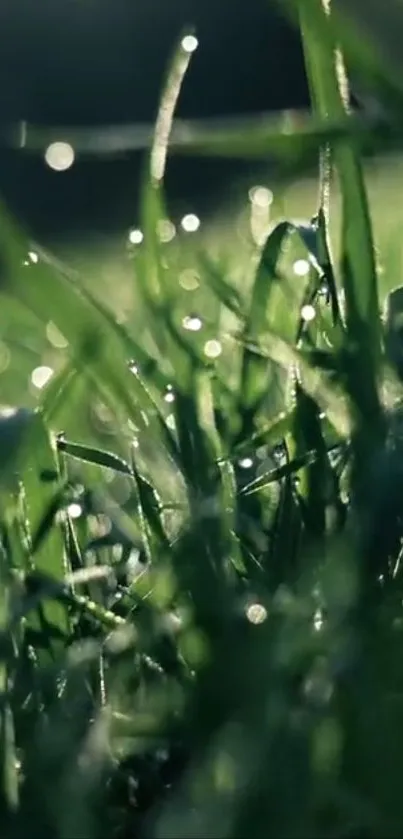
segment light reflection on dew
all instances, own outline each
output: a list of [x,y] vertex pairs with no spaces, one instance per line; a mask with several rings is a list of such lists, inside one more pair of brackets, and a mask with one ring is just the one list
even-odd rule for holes
[[157,230],[159,238],[162,243],[167,243],[171,242],[174,238],[176,234],[176,229],[174,224],[168,219],[163,219],[158,222]]
[[182,288],[187,291],[194,291],[199,287],[200,281],[199,275],[192,269],[186,269],[182,271],[179,277],[179,283]]
[[246,616],[249,622],[255,625],[262,624],[266,620],[268,615],[266,609],[263,605],[258,603],[254,603],[249,606],[246,611]]
[[206,342],[204,346],[204,353],[208,358],[212,359],[216,359],[221,355],[222,351],[222,346],[219,340],[212,339]]
[[70,517],[70,518],[75,519],[79,518],[82,514],[82,508],[80,504],[76,503],[71,503],[68,507],[68,513]]
[[37,253],[33,251],[30,251],[28,254],[30,260],[33,264],[37,264],[39,261],[39,257]]
[[181,226],[185,232],[190,233],[196,232],[199,228],[201,223],[199,217],[194,214],[186,214],[181,221]]
[[244,469],[248,469],[252,468],[253,464],[253,459],[249,457],[245,457],[239,461],[239,464],[240,468]]
[[64,349],[68,347],[68,342],[63,335],[51,320],[46,327],[46,335],[47,339],[51,345],[58,349]]
[[322,629],[323,625],[323,615],[321,609],[317,609],[314,616],[314,622],[313,620],[315,632],[316,631],[320,631]]
[[296,275],[301,277],[306,276],[309,272],[310,268],[310,264],[308,260],[304,259],[297,259],[293,265],[293,270]]
[[265,209],[269,207],[272,204],[274,196],[271,190],[263,186],[253,186],[249,191],[249,198],[252,204],[258,208]]
[[203,324],[201,318],[196,315],[188,315],[183,318],[182,323],[183,326],[186,330],[196,332],[201,330]]
[[198,45],[198,40],[195,36],[191,35],[186,35],[182,40],[181,45],[183,50],[188,53],[193,53],[197,49]]
[[310,322],[314,320],[316,316],[316,312],[314,307],[312,305],[308,304],[302,307],[301,312],[301,318],[306,322]]
[[144,237],[142,231],[139,229],[132,229],[129,233],[129,242],[134,245],[138,245],[142,243]]
[[73,165],[75,158],[75,153],[73,148],[69,143],[63,142],[54,142],[48,146],[45,152],[45,160],[49,168],[59,172],[68,170]]
[[175,401],[175,397],[174,393],[170,390],[165,394],[164,398],[167,403],[171,403]]
[[166,423],[169,429],[175,431],[176,427],[175,418],[173,414],[170,414],[166,419]]
[[32,371],[31,377],[31,381],[34,387],[38,389],[44,388],[50,380],[54,372],[53,369],[48,366],[39,366]]

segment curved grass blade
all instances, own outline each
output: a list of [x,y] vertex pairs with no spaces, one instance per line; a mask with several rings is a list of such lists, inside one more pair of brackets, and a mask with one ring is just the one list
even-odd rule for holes
[[[378,381],[381,352],[381,327],[372,229],[362,168],[356,146],[351,142],[340,141],[333,145],[335,162],[341,187],[343,227],[342,232],[342,267],[346,322],[348,362],[345,371],[347,385],[356,414],[357,430],[357,455],[362,466],[379,441],[383,433],[383,418],[378,392]],[[298,3],[307,66],[318,109],[325,119],[343,118],[349,110],[349,90],[342,57],[335,37],[331,13],[327,11],[322,0],[302,0]],[[320,32],[325,32],[326,39],[319,37]]]
[[248,342],[249,352],[271,359],[286,371],[293,369],[298,369],[300,382],[305,392],[309,394],[318,404],[327,417],[329,422],[343,439],[350,435],[352,426],[350,410],[342,391],[328,381],[322,372],[312,366],[306,359],[302,353],[278,336],[266,332],[257,345]]
[[[291,223],[284,221],[278,224],[269,235],[263,248],[254,283],[250,308],[245,325],[245,333],[252,341],[257,339],[276,324],[291,341],[295,341],[298,333],[299,311],[306,293],[306,283],[301,283],[291,305],[286,290],[285,280],[279,275],[278,264],[287,238],[292,232],[297,234],[307,250],[309,259],[319,275],[321,268],[318,262],[317,237],[316,229],[309,223]],[[247,437],[256,430],[253,428],[256,413],[267,396],[270,378],[267,364],[257,358],[258,357],[245,346],[242,362],[241,380],[242,410],[244,417],[243,437]]]

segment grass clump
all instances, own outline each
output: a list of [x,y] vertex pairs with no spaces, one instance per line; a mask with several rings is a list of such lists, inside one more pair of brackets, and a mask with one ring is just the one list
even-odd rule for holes
[[[2,298],[55,325],[71,348],[64,367],[45,389],[38,411],[4,409],[0,419],[0,622],[0,823],[3,837],[199,837],[400,836],[403,825],[403,742],[401,499],[403,468],[398,418],[399,387],[388,346],[399,328],[390,306],[386,334],[379,312],[377,272],[355,120],[348,115],[347,84],[330,17],[318,0],[300,3],[302,31],[314,113],[310,144],[317,147],[321,165],[318,205],[304,222],[282,221],[269,232],[254,264],[252,291],[234,288],[211,259],[195,254],[195,265],[212,298],[207,356],[195,330],[187,329],[157,232],[164,214],[162,180],[172,112],[188,58],[179,47],[164,95],[142,198],[144,245],[138,279],[145,340],[138,339],[46,256],[21,272],[29,243],[3,210],[2,218]],[[77,410],[88,391],[106,407],[119,432],[114,453],[68,436]],[[337,173],[344,208],[339,261],[333,259],[329,239],[329,194],[333,170]],[[297,248],[309,267],[298,283],[287,278],[287,262]],[[200,138],[200,150],[214,153],[214,138]],[[111,474],[120,480],[120,498],[109,490]]]

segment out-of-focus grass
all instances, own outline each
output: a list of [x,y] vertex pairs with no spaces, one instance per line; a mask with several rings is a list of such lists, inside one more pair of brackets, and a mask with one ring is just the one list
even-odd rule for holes
[[[160,234],[164,217],[163,168],[170,118],[187,59],[182,42],[174,58],[162,104],[142,198],[142,241],[132,258],[134,296],[117,319],[109,300],[30,243],[3,207],[0,233],[2,315],[6,329],[19,325],[17,335],[3,334],[4,352],[12,339],[57,372],[37,394],[37,411],[18,401],[24,388],[11,363],[7,386],[17,407],[4,409],[0,418],[0,825],[4,837],[223,837],[398,837],[402,832],[403,722],[401,569],[403,458],[400,424],[400,386],[385,348],[378,265],[357,137],[351,136],[334,55],[334,29],[319,0],[300,0],[301,24],[316,121],[311,137],[337,174],[340,196],[336,201],[330,170],[321,165],[317,197],[282,219],[267,216],[267,192],[253,193],[253,214],[245,242],[220,249],[199,247],[197,237],[164,242]],[[392,250],[385,253],[384,289],[395,283],[394,217],[387,230]],[[391,305],[388,324],[399,346],[402,314]],[[214,153],[214,136],[198,152]],[[52,348],[43,356],[43,332]]]

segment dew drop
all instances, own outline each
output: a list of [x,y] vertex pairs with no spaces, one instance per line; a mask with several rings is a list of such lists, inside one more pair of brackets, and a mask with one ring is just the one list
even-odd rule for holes
[[206,342],[204,346],[204,353],[208,358],[212,359],[216,359],[221,355],[222,351],[222,344],[217,340],[213,339]]
[[195,36],[191,35],[186,35],[182,40],[181,45],[183,50],[188,53],[193,53],[197,49],[198,45],[198,40]]
[[316,316],[316,312],[314,307],[312,305],[308,304],[302,307],[301,312],[301,318],[306,322],[310,322],[314,320]]
[[252,468],[253,464],[253,459],[249,457],[246,457],[239,461],[239,464],[240,468],[244,469],[248,469]]
[[272,204],[274,196],[271,190],[263,186],[255,186],[250,189],[249,194],[249,198],[251,203],[256,207],[262,209],[266,209]]
[[310,267],[310,263],[305,259],[299,259],[294,262],[293,266],[293,270],[296,275],[301,277],[305,276],[309,273]]
[[176,229],[174,224],[168,219],[164,219],[159,221],[157,228],[159,238],[162,243],[167,243],[171,242],[174,238],[176,234]]
[[68,513],[70,517],[70,518],[75,519],[79,518],[82,514],[82,508],[80,504],[76,503],[71,503],[68,507]]
[[185,329],[189,331],[193,331],[195,332],[199,331],[202,327],[202,320],[196,315],[190,315],[183,318],[182,324]]
[[183,217],[181,221],[181,225],[184,231],[188,233],[192,233],[197,231],[200,226],[200,220],[198,216],[194,214],[188,214]]
[[199,275],[195,271],[191,269],[187,269],[182,271],[179,277],[179,283],[184,290],[189,291],[194,291],[199,287],[200,281]]
[[63,142],[54,142],[48,146],[45,152],[45,160],[49,168],[59,172],[68,170],[73,165],[75,158],[74,148],[69,143]]
[[30,260],[33,264],[37,264],[39,261],[39,257],[37,253],[33,251],[30,251],[28,254]]
[[249,605],[246,611],[246,616],[249,622],[255,625],[262,624],[267,618],[267,610],[263,605],[258,603],[253,604]]
[[40,389],[46,386],[53,374],[53,369],[48,366],[39,366],[32,371],[31,377],[31,381],[35,388]]
[[138,229],[134,229],[130,231],[129,236],[129,242],[134,245],[138,245],[142,243],[144,237],[142,231]]

